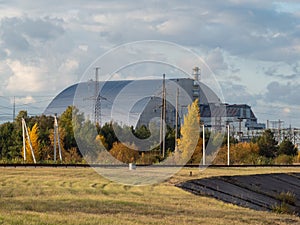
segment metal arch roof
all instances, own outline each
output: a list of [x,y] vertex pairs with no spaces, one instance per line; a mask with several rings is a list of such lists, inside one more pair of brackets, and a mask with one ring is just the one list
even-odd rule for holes
[[[113,119],[115,122],[122,121],[126,123],[135,124],[137,123],[140,116],[151,99],[151,97],[161,97],[162,87],[162,80],[123,80],[121,81],[113,81],[99,82],[100,91],[98,97],[100,96],[101,106],[101,122],[108,122]],[[45,115],[62,114],[68,106],[73,105],[78,106],[79,110],[87,115],[92,116],[94,104],[95,81],[89,81],[72,85],[64,90],[56,96],[48,106],[44,112]],[[169,84],[169,88],[173,93],[169,93],[169,98],[175,99],[176,91],[172,83],[180,82],[185,83],[182,87],[192,99],[193,91],[193,79],[183,78],[181,79],[176,79],[166,80],[166,88]],[[200,103],[216,102],[220,101],[214,92],[207,86],[201,83],[200,84]]]

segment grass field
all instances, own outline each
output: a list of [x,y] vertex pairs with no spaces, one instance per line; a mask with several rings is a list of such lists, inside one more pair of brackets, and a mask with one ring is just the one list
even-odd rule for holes
[[[281,224],[300,224],[300,218],[292,215],[278,214],[270,212],[259,212],[224,203],[210,198],[193,195],[175,187],[174,184],[190,179],[223,175],[235,175],[280,172],[300,172],[300,168],[247,168],[217,169],[209,168],[202,172],[196,169],[185,168],[163,184],[142,187],[121,185],[112,182],[98,175],[93,169],[87,168],[0,168],[0,224],[118,224],[238,224],[268,224],[272,225]],[[191,170],[194,177],[189,176]]]

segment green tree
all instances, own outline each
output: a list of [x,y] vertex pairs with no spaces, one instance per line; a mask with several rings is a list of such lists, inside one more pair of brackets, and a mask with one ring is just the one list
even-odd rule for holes
[[15,119],[16,126],[17,124],[20,128],[21,130],[22,118],[24,118],[27,122],[29,117],[28,118],[28,114],[27,111],[26,111],[23,110],[19,112]]
[[[151,135],[151,133],[149,129],[144,125],[143,125],[139,127],[134,130],[134,134],[137,138],[142,139],[146,139],[150,137]],[[132,129],[133,131],[133,128]]]
[[66,149],[70,149],[76,147],[77,149],[77,145],[74,134],[74,126],[80,127],[82,124],[84,120],[84,116],[83,113],[79,113],[79,111],[76,107],[72,106],[68,106],[67,108],[60,117],[59,120],[59,126],[63,128],[65,132],[64,147]]
[[295,146],[290,140],[286,139],[280,143],[278,151],[278,155],[285,154],[285,155],[294,156],[297,154],[298,150]]
[[96,128],[94,124],[92,124],[90,120],[87,120],[79,127],[74,128],[76,140],[81,154],[84,157],[90,161],[88,162],[90,162],[96,159],[97,155],[97,151],[100,150],[100,146],[98,145],[96,137],[98,136]]
[[261,137],[260,136],[257,142],[257,143],[259,147],[259,154],[268,158],[274,158],[277,154],[278,147],[277,146],[277,142],[274,137],[274,135],[272,131],[268,129],[269,130],[265,130]]
[[48,148],[51,146],[51,142],[50,135],[54,128],[54,120],[53,116],[50,116],[42,115],[40,116],[36,116],[33,118],[32,119],[33,122],[38,124],[39,129],[38,129],[39,149],[40,149],[41,157],[42,160],[46,160],[49,159],[49,151],[53,151],[53,148]]
[[104,123],[106,124],[102,127],[101,128],[99,134],[105,138],[105,145],[107,146],[108,150],[112,149],[113,145],[113,143],[117,142],[118,140],[114,131],[114,126],[112,122],[108,123]]
[[[159,128],[156,123],[150,123],[149,125],[149,129],[147,126],[143,125],[135,129],[131,128],[132,131],[136,138],[133,142],[135,146],[142,151],[145,152],[151,151],[151,150],[159,148],[159,144],[160,132]],[[174,143],[169,143],[170,142],[170,138],[172,138],[172,135],[169,127],[167,127],[166,137],[166,149],[170,149],[170,145],[174,145]],[[174,142],[174,138],[173,141]]]
[[[14,123],[13,121],[14,127],[14,128],[11,134],[13,141],[12,145],[9,147],[10,151],[8,158],[11,159],[15,159],[21,157],[21,150],[23,145],[22,134],[22,118],[24,118],[27,122],[31,119],[28,116],[28,115],[27,111],[21,110],[16,117]],[[32,124],[30,127],[31,127],[34,125]]]
[[167,126],[167,130],[165,138],[166,149],[169,151],[174,151],[175,149],[175,129],[173,129],[169,126]]
[[10,122],[8,122],[3,124],[0,127],[0,158],[5,158],[10,159],[15,155],[14,152],[11,152],[12,148],[14,145],[15,144],[14,139],[17,138],[12,135],[14,130],[14,124]]

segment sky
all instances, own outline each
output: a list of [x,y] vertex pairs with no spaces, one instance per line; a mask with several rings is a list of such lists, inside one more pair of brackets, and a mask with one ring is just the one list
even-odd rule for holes
[[231,104],[249,104],[261,123],[267,120],[283,120],[285,126],[300,127],[300,5],[300,1],[245,0],[188,1],[150,1],[116,1],[77,0],[67,1],[34,1],[0,0],[0,122],[4,122],[12,119],[13,104],[15,95],[16,111],[27,110],[31,116],[42,113],[53,97],[70,85],[79,81],[86,70],[95,59],[116,46],[136,41],[153,40],[172,42],[186,48],[199,55],[211,69],[222,89],[225,101]]

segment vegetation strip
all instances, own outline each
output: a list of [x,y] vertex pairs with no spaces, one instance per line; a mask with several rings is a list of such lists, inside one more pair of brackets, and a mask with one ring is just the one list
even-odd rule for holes
[[[58,167],[62,168],[67,167],[77,168],[76,167],[80,168],[95,167],[128,167],[128,165],[124,164],[117,165],[109,164],[65,164],[43,163],[36,163],[38,164],[30,163],[0,163],[0,167],[33,167],[37,168],[46,167],[53,168]],[[300,168],[300,164],[295,164],[293,165],[228,165],[230,166],[222,165],[209,165],[210,168],[255,168],[259,167],[264,168]],[[152,165],[136,164],[137,167],[149,166],[160,167],[175,167],[196,168],[200,168],[200,169],[208,167],[209,166],[195,165]]]

